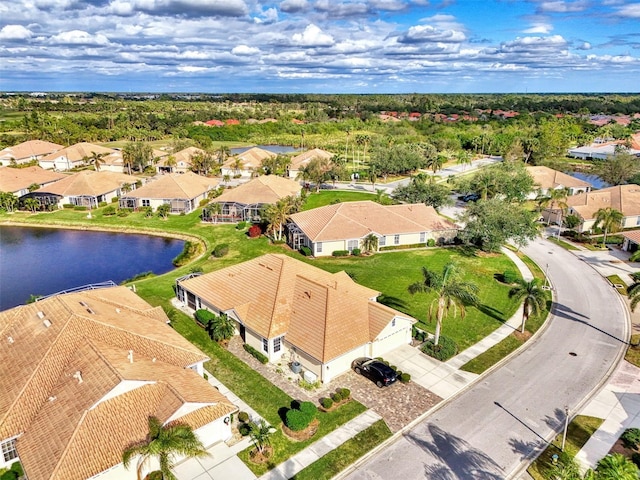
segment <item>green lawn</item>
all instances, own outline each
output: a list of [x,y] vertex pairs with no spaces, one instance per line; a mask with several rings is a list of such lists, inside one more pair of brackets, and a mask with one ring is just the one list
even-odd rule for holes
[[369,451],[384,441],[392,435],[384,420],[380,420],[371,426],[358,434],[346,442],[293,476],[290,480],[329,480],[353,463]]
[[570,251],[575,250],[580,250],[577,247],[563,240],[558,240],[557,238],[553,237],[548,237],[547,239],[552,242],[560,246],[565,249]]
[[[569,424],[565,448],[565,452],[571,457],[575,456],[604,421],[598,418],[586,416],[576,416],[573,421]],[[536,480],[548,480],[552,463],[552,455],[561,453],[560,448],[562,440],[562,433],[559,433],[552,442],[531,465],[527,471]]]
[[370,200],[374,201],[376,199],[376,195],[372,193],[351,191],[342,191],[326,190],[315,193],[310,193],[308,196],[303,209],[304,211],[339,202],[359,201],[364,200]]
[[638,367],[640,367],[640,334],[636,334],[631,336],[630,345],[627,350],[625,357],[625,360],[629,362]]
[[619,276],[614,274],[615,275],[610,275],[606,277],[608,279],[612,286],[615,285],[622,285],[621,289],[620,287],[615,289],[622,295],[627,297],[627,287],[625,282]]

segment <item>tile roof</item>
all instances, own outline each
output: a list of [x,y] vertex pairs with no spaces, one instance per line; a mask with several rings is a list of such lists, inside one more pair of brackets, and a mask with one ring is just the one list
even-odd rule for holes
[[438,214],[433,207],[422,204],[407,204],[384,206],[372,201],[358,201],[356,202],[344,202],[293,214],[290,218],[304,233],[312,242],[362,238],[371,233],[385,235],[456,229],[457,226]]
[[100,153],[111,154],[117,151],[113,149],[85,142],[81,142],[59,150],[46,156],[41,159],[42,162],[52,162],[64,156],[70,161],[79,161],[90,158],[93,153],[102,154]]
[[[164,423],[186,404],[197,404],[203,412],[189,416],[195,429],[235,410],[234,406],[195,372],[187,367],[206,360],[206,356],[166,324],[167,319],[159,307],[152,308],[124,286],[51,297],[35,303],[0,312],[0,332],[5,343],[0,350],[0,376],[6,381],[0,392],[0,438],[7,438],[23,432],[17,442],[19,456],[31,480],[50,479],[78,480],[90,477],[119,463],[123,447],[146,436],[148,415],[157,415]],[[82,382],[75,375],[79,371]]]
[[622,236],[630,240],[635,243],[640,244],[640,230],[631,230],[633,231],[623,232],[621,234]]
[[293,157],[292,157],[290,165],[290,170],[300,170],[302,167],[307,165],[311,160],[315,158],[324,159],[331,159],[335,155],[332,153],[318,148],[314,148]]
[[121,173],[105,171],[82,170],[84,171],[69,175],[55,183],[48,185],[37,190],[38,192],[49,193],[65,196],[78,196],[82,195],[97,196],[114,191],[126,184],[135,184],[139,178]]
[[278,156],[274,153],[257,147],[253,147],[245,151],[232,157],[225,161],[224,166],[228,168],[235,168],[234,164],[236,159],[240,159],[242,162],[242,170],[248,170],[261,167],[264,160]]
[[205,154],[205,151],[196,147],[188,147],[184,149],[179,151],[172,154],[168,154],[167,152],[163,152],[164,155],[162,155],[158,162],[158,165],[166,166],[167,160],[172,156],[175,160],[177,165],[183,164],[189,166],[191,165],[192,161],[191,162],[192,157],[201,154]]
[[569,188],[574,187],[591,187],[591,184],[585,181],[579,179],[572,176],[545,166],[529,166],[525,168],[533,178],[536,185],[543,189]]
[[357,284],[344,272],[330,273],[282,254],[268,254],[246,262],[183,281],[180,285],[222,311],[234,311],[246,327],[265,338],[272,338],[285,334],[288,342],[321,361],[325,362],[365,344],[377,335],[395,315],[403,315],[374,301],[379,292]]
[[253,179],[246,183],[232,189],[225,190],[221,195],[211,201],[218,203],[235,202],[248,205],[253,204],[271,204],[275,203],[279,200],[288,196],[296,196],[300,194],[301,188],[300,184],[293,180],[273,175],[264,175]]
[[588,193],[582,193],[568,197],[566,202],[568,206],[574,210],[585,220],[591,220],[595,218],[597,211],[601,208],[606,208],[610,207],[623,213],[624,217],[635,216],[640,216],[640,186],[633,184],[629,184],[606,188],[599,190],[592,191]]
[[164,199],[193,199],[214,188],[219,182],[217,179],[209,178],[198,175],[192,172],[187,172],[183,174],[176,173],[172,174],[162,175],[139,188],[130,192],[123,196],[135,198]]
[[27,188],[34,183],[42,186],[59,180],[66,177],[67,175],[43,169],[37,166],[22,168],[0,167],[0,191],[7,192],[15,192]]
[[4,159],[8,160],[13,159],[17,160],[33,158],[43,156],[64,148],[65,146],[46,141],[38,140],[31,140],[0,150],[0,159]]

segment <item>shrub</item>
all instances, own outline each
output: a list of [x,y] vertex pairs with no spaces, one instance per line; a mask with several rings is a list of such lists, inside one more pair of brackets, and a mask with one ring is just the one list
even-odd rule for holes
[[237,223],[236,228],[238,230],[244,230],[246,228],[247,224],[247,222],[243,221],[241,221]]
[[399,245],[395,245],[383,246],[378,249],[381,251],[398,250],[409,249],[418,248],[422,248],[426,246],[426,243],[415,243],[417,244]]
[[632,462],[637,466],[640,467],[640,453],[634,452],[631,457]]
[[314,382],[309,382],[301,378],[298,382],[298,386],[299,386],[304,389],[310,391],[312,391],[320,387],[320,381],[318,380]]
[[342,397],[341,393],[337,392],[335,392],[331,394],[331,398],[334,402],[338,403],[342,401]]
[[304,413],[308,418],[309,416],[309,422],[316,418],[316,417],[318,410],[315,404],[309,401],[305,401],[305,402],[300,403],[299,408],[300,411]]
[[350,255],[348,250],[336,250],[332,252],[332,256],[337,257],[342,257]]
[[252,423],[243,423],[238,427],[239,433],[243,436],[248,436],[252,429],[251,424]]
[[411,375],[407,373],[402,373],[399,378],[401,382],[405,384],[410,382],[411,380]]
[[397,367],[394,365],[390,365],[390,368],[395,372],[397,372]]
[[503,278],[504,282],[508,284],[512,284],[516,282],[519,278],[518,274],[515,271],[511,270],[506,270],[503,274]]
[[308,426],[312,419],[308,417],[305,413],[300,410],[296,409],[291,409],[287,411],[285,419],[285,425],[290,429],[294,431],[299,431],[304,430]]
[[249,414],[248,413],[244,411],[240,411],[238,414],[238,419],[241,423],[245,423],[248,422],[249,418]]
[[18,477],[17,473],[10,470],[9,470],[5,472],[0,476],[0,480],[16,480],[19,478]]
[[435,247],[436,245],[436,243],[435,239],[431,238],[427,240],[427,247]]
[[433,339],[427,340],[421,348],[422,352],[441,361],[445,361],[454,356],[457,352],[457,345],[453,339],[444,336],[440,336],[439,343],[436,347],[433,342]]
[[302,255],[307,256],[311,256],[312,254],[312,252],[310,248],[306,246],[302,246],[299,250]]
[[264,364],[268,363],[268,359],[265,355],[258,351],[256,349],[245,343],[243,346],[245,350],[246,351],[255,358],[263,364]]
[[248,229],[248,234],[250,238],[255,238],[259,237],[262,233],[262,231],[259,225],[253,225]]
[[340,388],[339,390],[342,398],[345,399],[346,399],[350,398],[351,394],[350,390],[346,388]]
[[117,215],[119,217],[125,217],[129,215],[132,211],[131,209],[124,208],[120,208],[119,210],[118,208]]
[[197,321],[203,325],[207,325],[209,321],[210,321],[217,317],[214,313],[208,310],[202,309],[198,309],[194,314],[195,317]]
[[213,257],[219,258],[223,257],[228,254],[229,249],[229,245],[225,243],[224,244],[220,244],[215,247],[212,253]]
[[198,244],[190,241],[185,241],[183,249],[179,255],[175,257],[172,261],[173,265],[177,267],[182,266],[189,262],[198,252]]
[[326,397],[320,399],[320,403],[324,409],[330,409],[333,405],[334,401],[330,398],[326,398]]
[[114,203],[119,202],[119,197],[112,197],[111,199],[111,203]]
[[149,473],[145,478],[145,480],[163,480],[163,474],[160,470],[156,470]]
[[205,198],[203,199],[199,202],[199,206],[201,207],[205,206],[209,203],[209,199]]
[[116,214],[116,206],[112,205],[111,205],[104,207],[103,214],[105,216],[111,216]]
[[627,428],[624,432],[620,437],[625,447],[631,449],[636,449],[640,443],[640,428]]
[[78,211],[85,211],[89,209],[85,206],[75,206],[74,205],[73,210]]
[[359,248],[354,248],[351,252],[352,255],[355,256],[360,256],[361,254],[361,249]]
[[103,201],[98,203],[98,207],[103,207],[107,206],[107,202]]
[[70,209],[74,208],[74,205],[72,204],[63,204],[63,208],[66,209]]
[[10,470],[16,473],[17,473],[18,477],[24,476],[24,471],[20,461],[16,462],[11,465]]

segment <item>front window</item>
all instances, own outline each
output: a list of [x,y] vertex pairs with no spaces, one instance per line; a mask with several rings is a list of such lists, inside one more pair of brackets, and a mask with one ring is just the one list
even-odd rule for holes
[[322,253],[322,242],[318,242],[316,245],[316,252],[318,253]]
[[142,199],[142,206],[145,207],[149,207],[150,205],[150,200],[148,199]]
[[386,245],[386,238],[385,236],[381,236],[379,239],[379,246],[381,247]]
[[263,339],[262,341],[262,345],[263,351],[268,353],[268,339]]
[[400,235],[395,235],[394,238],[394,244],[397,245],[400,243]]
[[273,346],[274,344],[273,350],[275,354],[281,350],[282,341],[282,337],[278,337],[274,339]]
[[420,232],[420,238],[419,243],[425,243],[426,241],[426,232]]
[[1,443],[3,457],[5,462],[8,462],[18,457],[16,447],[16,443],[15,438]]
[[353,250],[358,248],[358,240],[349,240],[347,246],[349,248],[347,248],[349,252],[352,252]]

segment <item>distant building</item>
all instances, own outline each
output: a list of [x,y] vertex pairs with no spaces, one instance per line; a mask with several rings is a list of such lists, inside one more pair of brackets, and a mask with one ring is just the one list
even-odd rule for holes
[[91,159],[94,154],[105,156],[112,155],[121,155],[119,152],[113,149],[85,142],[82,142],[56,151],[39,159],[39,165],[43,168],[58,171],[68,171],[74,168],[84,166],[89,164]]
[[67,175],[43,169],[37,166],[22,168],[0,167],[0,192],[8,192],[20,197],[29,193],[29,187],[35,184],[41,187],[54,183],[66,177]]
[[315,148],[299,154],[291,158],[291,162],[288,168],[288,174],[289,178],[296,179],[301,169],[307,166],[313,159],[329,160],[333,158],[335,154],[318,148]]
[[278,156],[275,153],[258,147],[252,147],[246,151],[228,158],[222,166],[220,175],[234,177],[250,178],[256,174],[264,174],[263,161]]
[[0,150],[0,166],[10,165],[13,161],[17,164],[27,163],[31,161],[38,160],[47,155],[64,148],[64,146],[50,142],[39,140],[31,140]]

